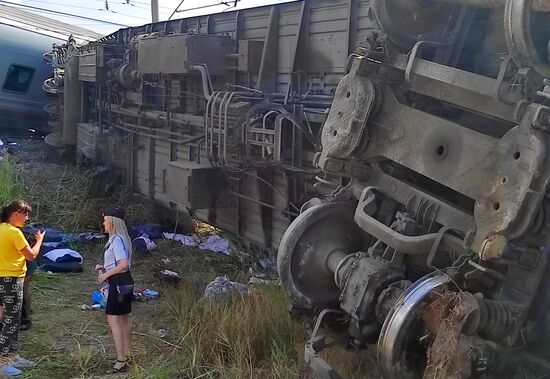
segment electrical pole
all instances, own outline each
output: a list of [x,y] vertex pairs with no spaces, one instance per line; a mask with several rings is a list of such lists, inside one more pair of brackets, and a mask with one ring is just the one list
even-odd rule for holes
[[153,23],[159,21],[159,5],[158,0],[151,0],[151,5],[152,21]]

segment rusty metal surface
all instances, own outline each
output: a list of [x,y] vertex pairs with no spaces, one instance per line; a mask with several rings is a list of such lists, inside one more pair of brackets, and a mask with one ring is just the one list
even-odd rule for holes
[[357,69],[344,76],[335,92],[334,101],[326,121],[330,128],[324,128],[321,139],[324,149],[322,151],[334,158],[347,158],[362,144],[366,144],[365,135],[365,129],[367,126],[367,121],[375,105],[376,91],[374,84],[366,76],[359,76],[355,74]]

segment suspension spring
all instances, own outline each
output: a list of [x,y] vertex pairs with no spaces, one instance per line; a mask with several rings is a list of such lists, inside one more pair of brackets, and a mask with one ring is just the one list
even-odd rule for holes
[[480,312],[480,323],[478,328],[478,332],[490,339],[497,340],[501,338],[513,328],[517,321],[518,315],[517,309],[514,305],[500,301],[485,299],[479,300]]
[[537,212],[529,227],[529,230],[527,236],[530,237],[536,236],[541,233],[545,233],[543,228],[547,219],[550,214],[550,200],[547,196],[544,197],[540,207]]

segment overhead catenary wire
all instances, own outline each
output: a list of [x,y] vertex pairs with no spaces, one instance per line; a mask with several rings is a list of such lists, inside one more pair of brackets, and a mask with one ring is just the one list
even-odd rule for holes
[[[112,9],[109,9],[109,7],[95,8],[85,7],[77,6],[79,5],[65,4],[42,0],[26,0],[38,3],[56,5],[67,8],[75,8],[84,9],[101,12],[107,12],[116,14],[127,17],[138,18],[142,20],[150,20],[147,18],[121,13]],[[123,4],[127,4],[125,3],[120,3]],[[147,9],[145,8],[140,8],[143,9]],[[104,0],[99,0],[102,1]],[[17,3],[12,3],[15,4]]]
[[121,5],[128,5],[137,9],[148,10],[150,9],[142,6],[140,6],[136,5],[130,2],[119,2],[121,3],[116,3],[114,4]]
[[35,10],[49,13],[63,16],[77,18],[91,21],[95,21],[103,23],[127,28],[129,25],[122,24],[114,22],[97,19],[84,16],[81,16],[69,13],[51,10],[49,9],[38,7],[14,3],[8,1],[0,0],[0,6],[2,4],[11,6],[18,7]]
[[[132,3],[144,5],[150,6],[150,3],[142,2],[140,1],[130,0],[127,2],[123,2],[123,4],[128,4]],[[172,8],[170,7],[159,5],[159,8],[163,8],[172,10]],[[99,1],[104,1],[102,0],[96,0]]]
[[169,17],[168,20],[170,20],[178,10],[181,5],[183,4],[184,0],[181,0],[181,1],[178,5],[173,11]]
[[[27,0],[25,1],[40,3],[45,4],[56,5],[61,7],[72,8],[84,9],[88,10],[101,11],[105,10],[102,8],[97,8],[85,7],[76,5],[59,3],[57,2],[53,2],[41,0]],[[18,3],[11,3],[14,5],[21,5]],[[115,13],[117,12],[112,12]]]
[[[61,36],[65,41],[69,35],[73,35],[77,40],[86,41],[92,41],[101,37],[102,35],[93,31],[69,24],[40,15],[40,11],[31,12],[21,8],[0,4],[1,13],[0,17],[4,20],[9,20],[17,23],[17,25],[25,25],[25,30],[47,31],[55,33]],[[14,24],[8,23],[11,27]]]
[[191,11],[203,9],[214,7],[216,7],[224,5],[225,4],[220,3],[216,3],[216,4],[205,5],[191,8],[182,9],[177,11],[177,13],[179,13]]

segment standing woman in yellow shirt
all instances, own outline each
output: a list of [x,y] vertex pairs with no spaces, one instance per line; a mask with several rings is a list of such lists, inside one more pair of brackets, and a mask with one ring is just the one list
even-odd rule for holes
[[3,207],[0,218],[0,303],[4,309],[4,322],[0,334],[0,375],[9,376],[15,376],[21,374],[20,368],[34,366],[33,362],[19,356],[18,352],[19,348],[18,337],[23,295],[23,286],[26,270],[26,260],[33,261],[39,252],[45,233],[41,231],[36,233],[36,244],[31,248],[20,229],[27,221],[32,208],[24,200],[17,200]]

